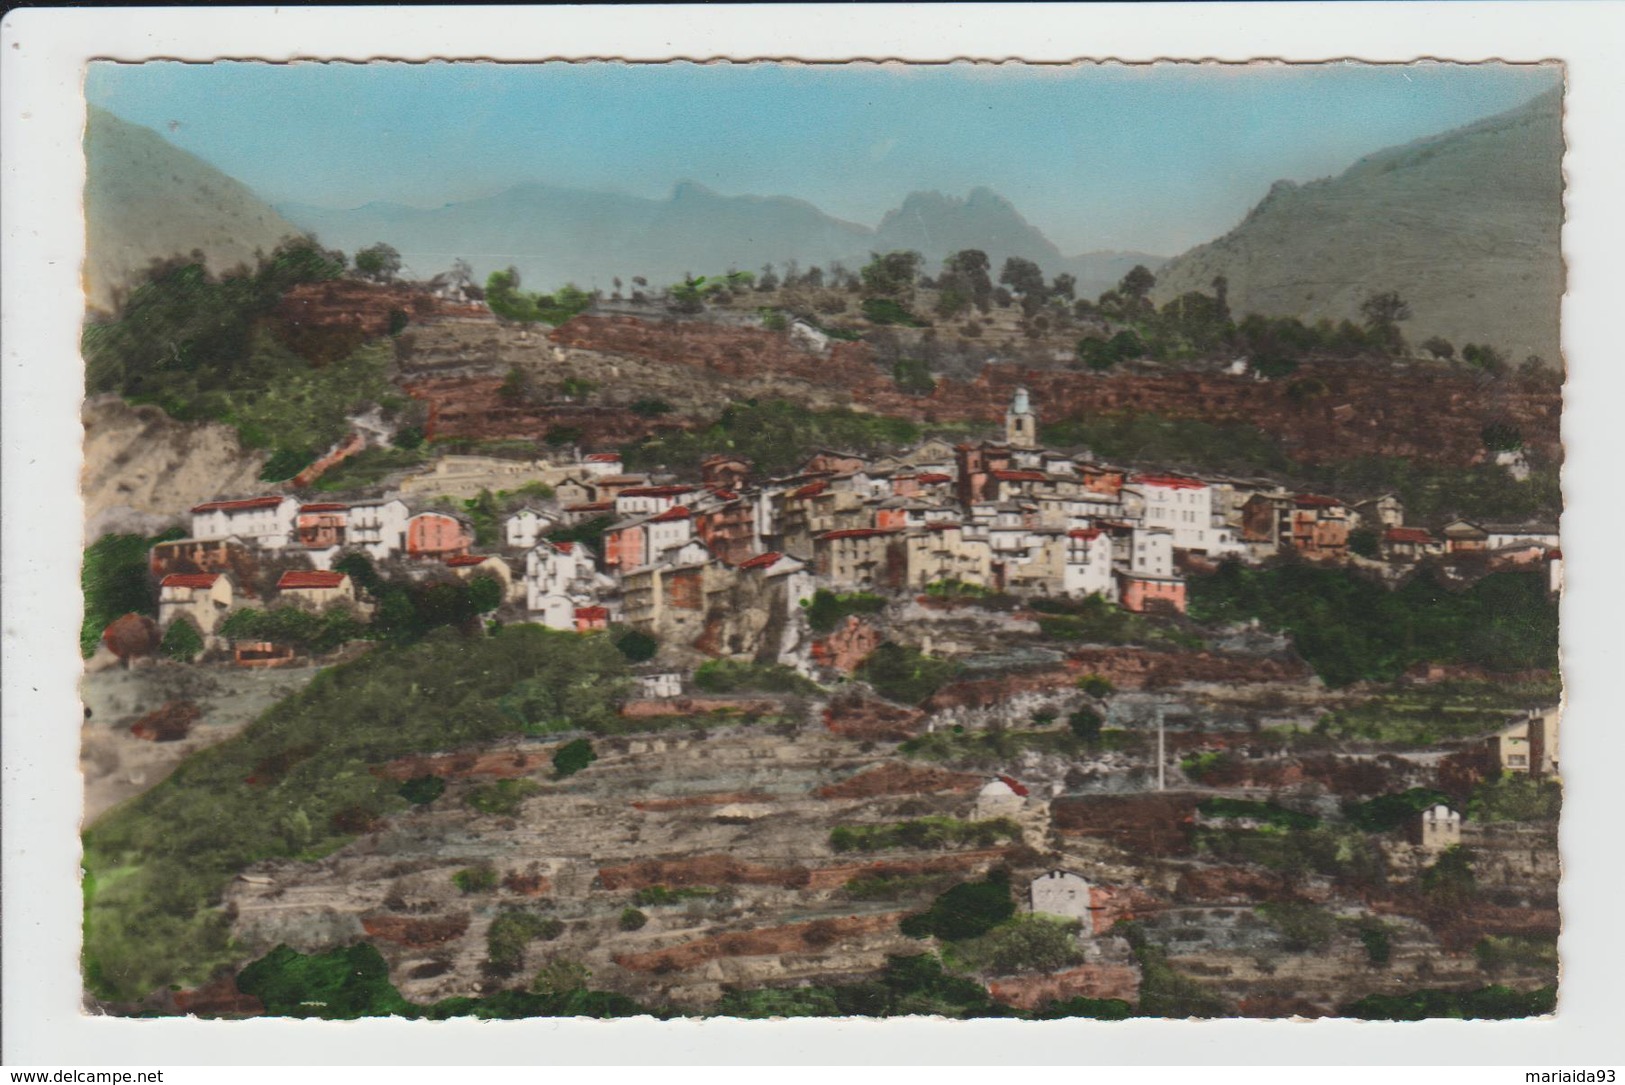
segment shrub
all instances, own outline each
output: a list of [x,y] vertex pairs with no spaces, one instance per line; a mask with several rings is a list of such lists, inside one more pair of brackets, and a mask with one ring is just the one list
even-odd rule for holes
[[296,1017],[317,1017],[334,1020],[352,1020],[362,1017],[397,1015],[416,1016],[416,1007],[405,1000],[390,982],[388,965],[373,946],[363,943],[308,956],[281,945],[241,970],[236,979],[237,990],[260,1000],[269,1015]]
[[1555,975],[1559,964],[1556,942],[1552,939],[1518,936],[1487,936],[1476,943],[1474,951],[1480,967],[1486,971],[1497,972],[1506,969],[1540,970]]
[[1390,961],[1392,950],[1391,940],[1388,927],[1379,920],[1361,920],[1357,927],[1357,935],[1367,953],[1368,962],[1375,967],[1385,967]]
[[555,958],[540,969],[532,982],[531,989],[536,994],[558,998],[585,990],[592,974],[586,965],[578,961],[565,958]]
[[1258,913],[1275,926],[1283,935],[1285,948],[1293,952],[1320,951],[1328,946],[1336,932],[1336,918],[1319,905],[1288,901],[1262,903],[1257,909]]
[[1320,819],[1316,816],[1284,808],[1272,802],[1262,802],[1214,797],[1199,802],[1197,809],[1204,815],[1214,818],[1243,818],[1255,820],[1283,829],[1307,830],[1319,827]]
[[1115,688],[1112,682],[1105,677],[1098,674],[1087,674],[1079,677],[1076,684],[1078,688],[1088,696],[1099,699],[1104,698],[1112,694]]
[[587,739],[576,739],[561,746],[551,759],[559,778],[568,777],[584,769],[593,762],[597,760],[597,756]]
[[398,791],[401,797],[415,805],[427,805],[441,796],[446,788],[445,779],[434,775],[422,775],[410,779],[402,783]]
[[1034,1018],[1040,1020],[1054,1020],[1077,1017],[1104,1020],[1123,1020],[1133,1016],[1133,1008],[1130,1003],[1120,999],[1093,999],[1082,997],[1048,1002],[1033,1013]]
[[883,596],[867,593],[838,594],[819,588],[810,600],[803,602],[810,628],[817,633],[830,633],[849,615],[880,612],[886,605],[887,601]]
[[653,658],[659,649],[659,643],[653,636],[634,630],[620,635],[614,642],[615,646],[629,662],[638,663],[645,662]]
[[519,779],[504,779],[472,788],[464,797],[465,804],[483,814],[511,817],[517,814],[523,800],[539,792],[539,787],[534,781]]
[[621,912],[618,921],[619,930],[630,932],[638,930],[647,924],[648,916],[642,911],[634,907],[628,907]]
[[673,905],[687,900],[716,898],[727,895],[726,890],[703,886],[670,888],[662,885],[655,885],[638,890],[634,895],[633,902],[639,907]]
[[465,895],[494,891],[498,883],[497,873],[493,865],[486,861],[471,867],[460,869],[452,875],[452,882]]
[[1072,734],[1082,741],[1093,744],[1099,740],[1102,732],[1103,721],[1099,713],[1086,707],[1073,712],[1068,718],[1068,726]]
[[1483,1019],[1505,1019],[1546,1015],[1555,1011],[1556,990],[1550,986],[1522,993],[1502,986],[1489,986],[1467,992],[1423,989],[1397,995],[1370,995],[1339,1008],[1339,1015],[1369,1020],[1419,1021],[1434,1018]]
[[941,894],[925,912],[905,917],[900,924],[902,932],[911,937],[921,938],[934,936],[945,941],[953,941],[977,938],[1015,915],[1015,905],[1011,896],[1008,873],[997,869],[980,882],[962,883]]
[[496,972],[510,974],[522,966],[526,949],[530,942],[537,940],[554,940],[562,934],[565,928],[563,922],[557,918],[511,908],[502,911],[494,918],[487,932],[488,961]]
[[723,694],[744,691],[756,691],[816,695],[822,691],[820,687],[790,667],[780,664],[765,664],[727,659],[709,660],[695,670],[693,677],[695,687],[703,692]]
[[928,656],[913,648],[885,641],[857,667],[856,677],[868,682],[882,697],[905,704],[919,704],[959,673],[960,667],[957,663]]
[[1054,973],[1081,963],[1084,959],[1075,937],[1080,923],[1044,915],[1030,914],[1016,917],[993,928],[977,938],[958,943],[951,952],[954,963],[975,970],[1001,975],[1035,972]]
[[838,852],[891,850],[900,848],[919,849],[937,849],[962,845],[989,847],[1001,842],[1021,840],[1021,827],[1007,817],[978,821],[964,821],[950,817],[935,816],[894,823],[836,827],[830,834],[831,847]]
[[183,616],[173,621],[166,632],[159,646],[160,652],[168,658],[180,662],[190,662],[204,649],[204,642],[196,626],[189,617]]
[[1433,789],[1413,788],[1404,792],[1382,795],[1367,801],[1346,806],[1344,812],[1350,823],[1361,830],[1369,832],[1388,832],[1412,822],[1420,813],[1438,804],[1449,804],[1450,798],[1442,792]]
[[1483,822],[1508,821],[1556,821],[1563,801],[1561,784],[1554,780],[1538,780],[1523,774],[1507,773],[1496,779],[1483,782],[1476,787],[1468,803],[1468,816],[1473,820]]

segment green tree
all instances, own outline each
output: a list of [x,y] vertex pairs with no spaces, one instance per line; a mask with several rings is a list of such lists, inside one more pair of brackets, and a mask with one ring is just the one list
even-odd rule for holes
[[398,251],[386,243],[379,242],[371,246],[358,250],[354,256],[354,266],[356,271],[364,277],[375,282],[388,283],[393,281],[402,268],[402,260]]
[[553,756],[552,762],[559,777],[568,777],[584,769],[597,760],[597,756],[587,739],[577,739],[563,745]]
[[913,251],[895,251],[886,254],[872,253],[870,262],[861,269],[860,278],[864,297],[889,299],[906,308],[912,303],[922,255]]
[[180,662],[191,662],[205,648],[201,634],[192,619],[183,615],[171,623],[160,644],[160,652],[168,658]]
[[647,924],[648,916],[639,909],[632,907],[627,907],[620,913],[618,925],[621,930],[629,932],[639,930]]
[[1411,308],[1396,291],[1388,291],[1369,295],[1361,306],[1365,329],[1391,353],[1398,353],[1404,349],[1404,340],[1399,330],[1399,324],[1411,317]]
[[903,934],[919,938],[934,936],[945,941],[954,941],[979,937],[1015,915],[1015,905],[1011,895],[1008,872],[997,868],[982,881],[957,885],[940,895],[925,912],[905,917],[900,924]]
[[1117,292],[1123,297],[1137,303],[1145,300],[1156,283],[1156,279],[1153,273],[1143,265],[1137,265],[1126,274],[1117,287]]
[[1047,299],[1048,291],[1043,271],[1035,262],[1019,257],[1008,257],[1002,269],[998,282],[1009,287],[1012,292],[1021,299],[1024,314],[1030,317],[1036,313]]

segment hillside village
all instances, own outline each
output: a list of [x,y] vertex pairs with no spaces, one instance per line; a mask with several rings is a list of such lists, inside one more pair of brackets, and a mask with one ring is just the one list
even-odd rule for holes
[[1558,979],[1562,372],[1557,347],[1562,113],[1555,89],[1508,113],[1361,159],[1337,178],[1275,185],[1231,232],[1172,259],[1116,250],[1067,255],[993,188],[907,194],[871,229],[801,200],[724,194],[683,181],[664,200],[532,183],[430,210],[374,201],[352,211],[262,203],[251,189],[155,132],[93,107],[87,121],[82,747],[85,1008],[126,1016],[740,1016],[1515,1018],[1552,1013]]
[[[435,451],[348,496],[311,487],[397,435],[370,415],[290,483],[201,501],[144,551],[154,617],[120,617],[101,636],[90,681],[150,673],[168,700],[97,701],[142,708],[98,747],[109,804],[175,773],[129,751],[168,744],[185,755],[253,731],[211,725],[184,675],[236,690],[239,675],[289,673],[296,691],[318,665],[479,669],[490,650],[536,661],[578,649],[525,639],[535,627],[579,642],[593,692],[563,717],[538,725],[527,707],[485,731],[415,731],[368,742],[366,801],[296,782],[317,747],[288,739],[251,759],[244,796],[272,788],[292,808],[185,913],[225,925],[166,947],[165,965],[93,935],[92,953],[179,990],[125,981],[103,985],[105,1008],[231,1016],[284,1011],[255,975],[370,949],[390,994],[370,1012],[588,1013],[1170,1015],[1523,1015],[1547,1006],[1555,979],[1557,683],[1540,647],[1461,652],[1415,640],[1380,672],[1338,675],[1321,625],[1265,625],[1247,591],[1320,593],[1333,579],[1387,596],[1517,599],[1485,625],[1522,623],[1562,590],[1556,527],[1459,519],[1418,527],[1396,494],[1349,500],[1261,478],[1122,465],[1042,446],[1044,401],[1017,385],[1004,401],[1001,439],[932,437],[879,452],[826,447],[779,475],[729,451],[706,454],[693,472],[628,469],[625,452],[535,441],[521,454]],[[91,906],[108,938],[154,905],[115,898]],[[814,363],[832,348],[816,327],[793,323],[778,334]],[[90,837],[94,864],[124,849],[118,816]],[[185,798],[173,786],[122,808],[139,820]],[[284,701],[322,722],[320,682]],[[467,311],[421,319],[481,324]]]

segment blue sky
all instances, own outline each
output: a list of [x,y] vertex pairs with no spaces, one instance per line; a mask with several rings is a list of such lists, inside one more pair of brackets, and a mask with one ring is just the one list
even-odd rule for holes
[[1363,154],[1504,112],[1557,83],[1558,69],[1495,65],[1082,66],[1078,67],[502,64],[186,64],[92,64],[85,88],[89,101],[163,135],[274,201],[348,208],[378,199],[431,207],[535,181],[661,197],[679,180],[696,180],[726,194],[796,195],[837,216],[873,226],[912,189],[933,189],[959,195],[984,184],[1003,194],[1067,253],[1112,248],[1171,255],[1229,230],[1278,178],[1306,181],[1340,172]]

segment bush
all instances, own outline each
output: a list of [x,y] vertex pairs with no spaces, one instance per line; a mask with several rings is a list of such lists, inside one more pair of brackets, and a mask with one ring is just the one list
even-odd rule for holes
[[1562,800],[1562,787],[1558,781],[1537,779],[1518,773],[1506,773],[1496,779],[1484,781],[1476,787],[1468,803],[1469,819],[1482,822],[1510,821],[1549,822],[1558,820]]
[[445,779],[434,775],[421,775],[403,782],[398,790],[398,795],[415,805],[426,805],[433,802],[443,794],[446,788]]
[[1320,825],[1320,819],[1316,816],[1284,808],[1275,803],[1215,797],[1202,800],[1196,808],[1203,814],[1212,818],[1242,818],[1256,820],[1281,829],[1305,830],[1314,829]]
[[81,579],[85,611],[80,633],[81,653],[87,658],[94,653],[105,628],[117,618],[130,613],[152,616],[156,614],[156,597],[148,567],[148,551],[156,543],[183,538],[185,533],[177,529],[151,538],[130,534],[105,535],[84,550]]
[[1112,694],[1115,690],[1113,683],[1103,676],[1096,674],[1089,674],[1080,677],[1077,681],[1077,687],[1088,696],[1098,699],[1104,698]]
[[952,952],[952,962],[973,970],[999,975],[1010,975],[1028,972],[1055,973],[1082,963],[1084,958],[1076,939],[1080,923],[1054,917],[1030,914],[1016,917],[994,927],[979,937],[956,944]]
[[464,798],[465,805],[483,814],[510,817],[516,815],[523,801],[541,790],[533,781],[521,779],[504,779],[477,786],[469,791]]
[[584,769],[597,760],[597,756],[587,739],[576,739],[561,746],[551,759],[558,777],[562,778],[570,776]]
[[653,636],[633,630],[626,632],[614,640],[615,648],[630,662],[637,663],[645,662],[653,658],[658,653],[659,643]]
[[159,646],[160,652],[168,658],[180,662],[191,662],[204,649],[204,643],[201,635],[193,621],[188,617],[182,616],[173,621],[166,632]]
[[1086,707],[1071,713],[1068,719],[1068,726],[1072,735],[1084,742],[1093,744],[1099,741],[1103,727],[1102,717],[1095,711]]
[[483,862],[474,866],[459,870],[452,875],[453,884],[465,895],[490,892],[494,890],[498,883],[497,873],[493,865],[487,862]]
[[1370,995],[1341,1007],[1339,1015],[1369,1020],[1418,1021],[1435,1018],[1478,1019],[1507,1019],[1546,1015],[1555,1011],[1556,988],[1549,986],[1522,993],[1502,986],[1489,986],[1467,992],[1424,989],[1397,995]]
[[1352,825],[1366,832],[1389,832],[1413,822],[1422,812],[1436,805],[1450,803],[1449,797],[1440,791],[1422,788],[1413,788],[1403,792],[1383,795],[1364,802],[1351,804],[1345,807],[1344,813]]
[[910,327],[921,327],[925,325],[915,315],[902,305],[889,298],[874,297],[864,299],[861,306],[864,316],[872,322],[881,325],[898,325]]
[[959,673],[960,667],[957,663],[928,656],[912,648],[885,641],[856,668],[855,676],[869,683],[882,697],[910,705],[921,703]]
[[726,890],[703,886],[670,888],[662,885],[655,885],[638,890],[634,895],[633,902],[639,907],[674,905],[689,900],[715,898],[728,895]]
[[905,917],[900,924],[902,932],[910,937],[921,938],[933,936],[945,941],[972,939],[985,934],[1015,915],[1015,904],[1011,896],[1008,874],[1001,870],[994,870],[982,881],[959,884],[940,895],[925,912]]
[[695,687],[704,692],[722,694],[749,691],[817,695],[822,692],[820,687],[791,668],[781,664],[765,664],[727,659],[709,660],[695,670],[693,677]]
[[648,915],[635,907],[628,907],[621,912],[618,921],[619,930],[630,932],[639,930],[648,923]]
[[1034,1012],[1033,1017],[1038,1020],[1056,1020],[1068,1018],[1089,1018],[1101,1020],[1124,1020],[1134,1015],[1133,1007],[1126,1001],[1119,999],[1093,999],[1082,997],[1048,1002]]
[[891,850],[900,848],[917,849],[937,849],[967,844],[979,847],[990,847],[1000,842],[1021,840],[1021,827],[1007,817],[978,821],[963,821],[952,817],[935,816],[894,823],[836,827],[830,834],[831,847],[838,852]]
[[1387,925],[1375,919],[1361,921],[1357,927],[1357,935],[1367,954],[1368,962],[1375,967],[1386,967],[1391,959],[1392,948],[1390,934]]
[[538,940],[554,940],[562,934],[565,928],[564,923],[557,918],[511,908],[502,911],[494,918],[487,932],[488,962],[499,974],[511,974],[523,965],[526,948],[530,942]]
[[294,449],[278,448],[270,456],[259,474],[259,480],[269,482],[279,482],[289,480],[298,474],[316,458],[308,449]]
[[1337,929],[1337,922],[1333,915],[1318,905],[1288,901],[1262,903],[1257,909],[1258,913],[1278,929],[1283,936],[1285,948],[1293,952],[1322,951],[1329,945]]
[[847,617],[858,614],[876,613],[884,609],[888,601],[882,596],[864,592],[839,594],[818,588],[811,599],[803,602],[810,628],[817,633],[832,633]]
[[389,980],[389,966],[373,946],[363,943],[308,956],[281,945],[241,970],[236,979],[237,990],[260,1000],[269,1015],[344,1020],[388,1015],[416,1016],[417,1007],[405,1000]]

